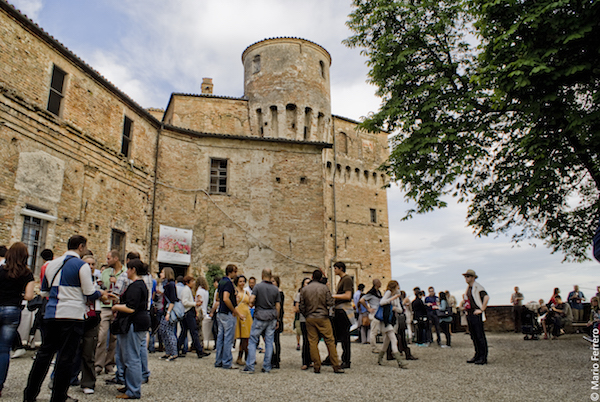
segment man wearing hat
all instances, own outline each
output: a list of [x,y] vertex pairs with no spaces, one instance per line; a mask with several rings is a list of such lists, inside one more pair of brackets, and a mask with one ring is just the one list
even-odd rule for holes
[[488,349],[483,324],[485,320],[485,313],[489,300],[489,296],[483,287],[474,280],[478,277],[474,271],[470,269],[463,274],[468,285],[465,295],[465,303],[464,305],[467,316],[468,327],[475,349],[475,356],[466,362],[480,365],[487,364]]

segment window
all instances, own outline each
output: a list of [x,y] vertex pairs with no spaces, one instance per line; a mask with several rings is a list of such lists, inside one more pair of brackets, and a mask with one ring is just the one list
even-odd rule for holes
[[133,121],[126,116],[124,118],[122,138],[122,143],[121,152],[124,156],[129,157],[130,155],[130,148],[132,136],[132,127]]
[[62,100],[64,97],[63,89],[64,91],[64,84],[66,73],[62,70],[56,66],[54,66],[53,69],[48,103],[47,110],[54,114],[58,116],[60,111]]
[[335,141],[336,139],[336,144],[337,152],[340,153],[347,154],[348,152],[348,140],[347,135],[343,132],[339,132],[336,136]]
[[116,250],[119,252],[120,260],[124,262],[125,252],[125,240],[126,236],[125,232],[116,229],[112,229],[111,234],[111,250]]
[[370,209],[370,215],[371,223],[377,223],[377,216],[376,209]]
[[211,159],[210,180],[210,193],[223,194],[227,194],[227,169],[228,161],[225,159]]
[[22,242],[27,246],[29,255],[28,262],[27,260],[28,265],[34,274],[38,273],[42,263],[42,259],[40,257],[41,250],[45,247],[45,222],[43,219],[30,216],[24,216],[22,238]]
[[253,72],[254,74],[260,72],[261,68],[261,59],[260,55],[256,55],[253,59]]

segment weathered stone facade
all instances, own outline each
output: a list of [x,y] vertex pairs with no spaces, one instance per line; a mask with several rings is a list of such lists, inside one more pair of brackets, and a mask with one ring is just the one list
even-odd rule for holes
[[300,281],[318,266],[329,270],[334,261],[344,261],[357,281],[365,283],[376,277],[388,280],[391,275],[385,184],[388,178],[376,169],[388,156],[386,134],[357,131],[357,122],[330,114],[329,53],[317,44],[298,38],[272,38],[250,45],[242,56],[245,72],[244,97],[236,98],[212,96],[213,81],[205,78],[201,94],[172,94],[166,109],[145,110],[29,20],[0,0],[0,148],[3,156],[0,165],[0,245],[26,240],[35,254],[48,247],[61,255],[71,234],[80,233],[89,238],[89,247],[102,259],[114,245],[140,252],[156,272],[159,224],[193,231],[190,265],[182,268],[190,273],[200,274],[209,262],[223,266],[234,262],[245,275],[259,277],[263,267],[271,267],[281,278],[288,312]]

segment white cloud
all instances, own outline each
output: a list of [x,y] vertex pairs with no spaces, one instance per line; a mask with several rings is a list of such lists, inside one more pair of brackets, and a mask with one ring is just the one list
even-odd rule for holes
[[43,7],[43,0],[9,0],[9,4],[10,3],[23,14],[27,15],[28,18],[35,21],[39,18],[39,14]]
[[[316,42],[329,51],[332,57],[331,79],[332,111],[336,114],[356,119],[378,109],[380,100],[374,96],[375,88],[366,84],[368,69],[359,49],[348,49],[340,42],[352,34],[345,25],[351,2],[344,0],[306,0],[302,2],[287,0],[226,1],[146,0],[142,2],[113,0],[103,2],[99,14],[89,13],[90,2],[64,0],[60,5],[70,12],[49,11],[51,3],[44,4],[41,0],[12,0],[14,4],[31,18],[54,26],[52,34],[67,35],[60,29],[78,23],[80,33],[88,24],[105,31],[93,36],[75,37],[77,30],[68,31],[71,37],[56,37],[62,42],[76,49],[79,56],[142,106],[166,107],[171,92],[199,93],[202,77],[213,77],[216,95],[243,96],[243,70],[240,56],[246,47],[265,38],[279,36],[297,36]],[[492,295],[492,304],[506,304],[513,287],[519,284],[527,300],[549,297],[554,287],[562,286],[565,293],[577,282],[589,298],[595,292],[597,263],[575,264],[561,264],[561,255],[551,255],[546,247],[513,246],[507,237],[477,239],[465,224],[466,207],[450,201],[448,208],[419,216],[404,223],[401,219],[409,205],[404,203],[397,187],[388,190],[390,235],[393,276],[399,279],[403,288],[434,286],[449,289],[460,296],[466,287],[461,273],[470,268],[479,273],[481,282]]]

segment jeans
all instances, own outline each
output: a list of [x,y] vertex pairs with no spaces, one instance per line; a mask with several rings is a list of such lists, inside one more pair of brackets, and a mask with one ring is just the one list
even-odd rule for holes
[[[435,310],[432,310],[427,312],[427,316],[431,326],[435,327],[437,337],[437,341],[438,345],[441,345],[441,331],[440,327],[439,318]],[[431,332],[431,328],[430,326],[428,336],[429,334],[429,342],[433,343],[433,337]]]
[[67,392],[71,378],[73,362],[83,334],[84,328],[83,320],[59,319],[45,319],[42,328],[42,344],[36,355],[36,358],[32,366],[24,393],[24,401],[34,401],[40,392],[41,386],[48,372],[53,356],[57,353],[55,368],[55,372],[54,385],[52,391],[51,402],[62,402],[66,400],[67,396]]
[[[142,379],[145,383],[149,379],[150,371],[148,365],[148,351],[146,339],[146,331],[144,331],[144,336],[141,343],[140,348],[140,354],[142,374]],[[122,350],[119,345],[119,336],[117,336],[117,349],[115,354],[116,366],[117,367],[116,378],[124,383],[125,381],[125,373],[124,358],[121,352]]]
[[132,323],[127,334],[119,334],[117,343],[124,373],[124,381],[126,389],[126,394],[131,398],[139,399],[141,397],[142,371],[142,349],[147,331],[134,331],[134,327]]
[[218,324],[218,333],[216,341],[216,352],[215,367],[231,368],[233,358],[231,351],[233,343],[237,318],[233,314],[221,313],[217,313],[216,317]]
[[274,337],[277,321],[276,319],[266,321],[255,319],[252,324],[248,348],[248,357],[247,357],[245,369],[252,371],[255,369],[256,357],[256,351],[261,335],[264,335],[265,349],[265,353],[263,363],[263,369],[268,373],[271,369]]
[[18,326],[20,322],[21,312],[21,308],[14,306],[0,306],[0,392],[3,388],[3,386],[6,379],[10,360],[10,354],[12,343],[17,331]]

